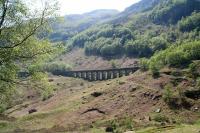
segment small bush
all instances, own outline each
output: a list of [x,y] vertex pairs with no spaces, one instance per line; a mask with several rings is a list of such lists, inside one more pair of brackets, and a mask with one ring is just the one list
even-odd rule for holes
[[120,133],[124,132],[128,130],[132,130],[133,128],[134,123],[131,117],[124,117],[126,118],[122,118],[118,120],[112,120],[110,123],[110,125],[113,129],[114,130],[113,133]]
[[172,66],[176,66],[174,67],[178,66],[178,67],[183,65],[189,62],[189,60],[184,52],[180,51],[176,51],[168,53],[166,60],[169,65]]
[[0,122],[0,129],[4,129],[8,127],[10,125],[6,122]]
[[120,86],[121,85],[122,85],[126,83],[125,81],[120,81],[118,82]]
[[195,79],[200,76],[200,62],[194,62],[190,64],[189,67],[189,72],[193,75],[191,76]]
[[173,97],[173,93],[172,88],[170,85],[166,85],[168,86],[165,86],[163,94],[163,99],[168,105],[170,103]]
[[173,92],[175,93],[173,93],[172,86],[168,85],[165,88],[163,95],[163,100],[167,103],[169,107],[173,109],[177,109],[181,108],[190,109],[190,108],[192,105],[192,103],[191,103],[186,99],[184,94],[181,88],[176,89],[178,90],[178,93]]
[[151,73],[152,71],[152,76],[155,78],[159,77],[160,75],[159,69],[155,66],[154,65],[150,67]]
[[117,68],[117,65],[115,61],[113,60],[110,61],[110,62],[112,66],[112,68]]
[[140,61],[140,69],[143,71],[147,71],[149,67],[148,61],[149,60],[145,58],[141,58]]
[[160,114],[156,114],[153,119],[154,121],[159,122],[169,122],[169,118],[164,115]]

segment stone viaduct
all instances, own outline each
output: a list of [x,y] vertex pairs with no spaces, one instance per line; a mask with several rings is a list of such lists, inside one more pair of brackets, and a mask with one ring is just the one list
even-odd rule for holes
[[139,67],[138,66],[134,66],[136,67],[122,68],[108,69],[100,70],[84,70],[70,71],[66,71],[63,73],[57,74],[60,75],[69,77],[80,78],[91,81],[105,80],[112,79],[124,76],[128,76],[131,73],[133,73],[139,69]]

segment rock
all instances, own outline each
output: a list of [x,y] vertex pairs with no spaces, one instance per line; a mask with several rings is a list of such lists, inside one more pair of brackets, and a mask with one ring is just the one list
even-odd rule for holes
[[135,94],[132,94],[131,97],[136,97]]
[[123,132],[126,133],[135,133],[135,131],[126,131],[128,132]]
[[106,127],[105,131],[108,132],[113,132],[115,130],[111,127]]
[[102,95],[102,93],[100,92],[93,92],[91,95],[94,97],[98,97]]
[[195,107],[194,110],[197,111],[200,109],[197,107]]
[[151,117],[149,116],[145,116],[145,120],[147,121],[151,121]]
[[161,112],[161,109],[158,109],[154,112],[159,113]]
[[163,96],[161,95],[154,95],[152,98],[152,100],[158,100]]
[[161,122],[160,124],[161,126],[165,126],[167,124],[165,122]]
[[31,114],[37,112],[37,110],[36,109],[32,109],[28,111],[30,115]]
[[137,87],[135,86],[131,88],[130,92],[133,92],[137,90]]
[[31,99],[35,97],[31,95],[26,97],[29,99]]
[[52,82],[54,81],[54,79],[50,79],[47,81]]

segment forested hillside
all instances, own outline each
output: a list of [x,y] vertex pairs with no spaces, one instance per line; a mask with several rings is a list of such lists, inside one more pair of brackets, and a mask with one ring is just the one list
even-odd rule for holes
[[[68,41],[68,45],[75,47],[77,46],[85,49],[85,53],[89,55],[113,56],[124,54],[128,56],[144,57],[148,57],[152,56],[155,52],[166,49],[172,45],[179,42],[180,43],[186,40],[199,40],[199,18],[200,2],[196,0],[150,0],[148,6],[149,7],[143,6],[146,1],[141,1],[141,2],[128,8],[123,12],[119,15],[120,17],[114,19],[108,23],[103,24],[92,27],[78,34]],[[125,20],[127,21],[120,21]]]

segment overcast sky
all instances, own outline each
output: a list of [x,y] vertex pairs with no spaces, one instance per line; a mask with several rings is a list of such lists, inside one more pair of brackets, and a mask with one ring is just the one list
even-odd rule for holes
[[94,10],[99,9],[116,9],[120,11],[122,11],[127,7],[141,0],[58,0],[60,4],[60,11],[61,15],[72,14],[80,14]]

